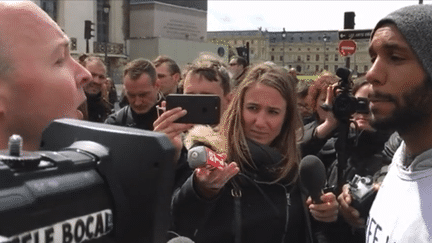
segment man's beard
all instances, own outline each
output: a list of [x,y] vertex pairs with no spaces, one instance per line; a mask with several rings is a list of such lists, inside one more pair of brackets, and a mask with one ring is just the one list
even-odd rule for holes
[[[379,130],[397,130],[401,135],[412,129],[421,129],[422,124],[426,121],[432,118],[432,87],[430,78],[426,78],[422,84],[408,92],[403,93],[402,98],[402,104],[394,97],[390,95],[377,92],[373,93],[372,97],[387,99],[395,105],[395,108],[393,112],[389,117],[377,119],[373,116],[371,123],[373,127]],[[374,112],[372,109],[372,115]]]

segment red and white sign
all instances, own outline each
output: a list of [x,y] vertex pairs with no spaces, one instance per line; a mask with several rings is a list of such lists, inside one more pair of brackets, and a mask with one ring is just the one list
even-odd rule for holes
[[343,40],[339,42],[338,50],[339,50],[340,55],[344,56],[353,55],[356,51],[356,42],[352,40]]

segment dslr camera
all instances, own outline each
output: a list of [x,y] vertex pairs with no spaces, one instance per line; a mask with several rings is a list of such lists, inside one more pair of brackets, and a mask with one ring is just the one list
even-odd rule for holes
[[369,113],[369,104],[368,99],[364,98],[356,98],[351,94],[352,84],[351,75],[352,75],[350,70],[346,68],[337,68],[336,74],[340,79],[338,84],[337,89],[341,90],[341,93],[337,95],[334,101],[333,105],[332,110],[336,118],[340,120],[349,120],[351,117],[351,115],[357,112],[360,113]]
[[369,211],[376,196],[377,191],[373,189],[373,183],[372,178],[368,176],[366,177],[362,177],[356,174],[353,178],[349,183],[350,187],[350,192],[352,196],[353,200],[351,205],[360,212],[360,217],[365,218],[368,216]]

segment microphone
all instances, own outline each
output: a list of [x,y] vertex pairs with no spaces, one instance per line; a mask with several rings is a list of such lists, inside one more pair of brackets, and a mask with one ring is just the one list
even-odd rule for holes
[[194,241],[193,241],[189,238],[181,236],[177,236],[179,237],[176,237],[168,241],[167,243],[194,243]]
[[325,167],[321,160],[317,157],[313,155],[308,155],[301,160],[299,171],[300,169],[300,179],[301,183],[307,190],[312,199],[316,203],[322,203],[320,197],[323,193],[323,189],[326,183],[326,174]]
[[196,146],[190,149],[188,152],[187,160],[190,168],[194,169],[200,167],[207,165],[207,164],[221,169],[225,166],[224,161],[227,157],[228,156],[219,154],[209,148],[205,146],[201,145],[202,146]]
[[[189,149],[187,158],[189,166],[193,169],[203,166],[207,164],[220,168],[224,168],[224,161],[227,156],[216,153],[216,152],[204,145],[199,145],[193,147]],[[257,167],[260,168],[265,165],[274,165],[282,160],[282,155],[278,151],[271,147],[259,144],[251,140],[247,140],[247,145],[251,154],[251,158]]]

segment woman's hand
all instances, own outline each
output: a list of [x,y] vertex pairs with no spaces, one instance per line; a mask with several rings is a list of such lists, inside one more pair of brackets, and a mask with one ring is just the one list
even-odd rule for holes
[[217,195],[230,179],[236,175],[240,170],[238,166],[235,162],[231,162],[229,165],[225,163],[224,167],[219,168],[208,165],[204,167],[196,168],[194,176],[195,178],[195,184],[196,188],[201,196],[208,199],[213,197]]
[[316,129],[316,137],[320,139],[323,139],[329,136],[337,128],[339,123],[337,119],[335,118],[332,110],[332,106],[334,102],[334,91],[337,87],[337,83],[332,85],[327,88],[327,93],[325,103],[324,101],[323,106],[327,107],[329,110],[324,110],[324,109],[320,107],[317,109],[322,109],[323,111],[319,113],[321,121],[323,121]]
[[161,132],[165,133],[175,147],[176,151],[175,162],[179,159],[180,153],[183,146],[182,136],[181,135],[184,131],[188,130],[193,127],[193,124],[174,123],[175,120],[186,115],[187,111],[179,107],[166,111],[165,112],[166,105],[166,101],[162,101],[160,109],[164,111],[153,124],[155,132]]
[[332,193],[330,192],[325,194],[321,195],[320,200],[321,198],[322,203],[316,204],[314,204],[311,198],[312,197],[308,197],[306,203],[309,208],[311,214],[316,220],[324,222],[333,222],[337,220],[338,214],[338,209],[339,205],[336,199],[336,196]]

